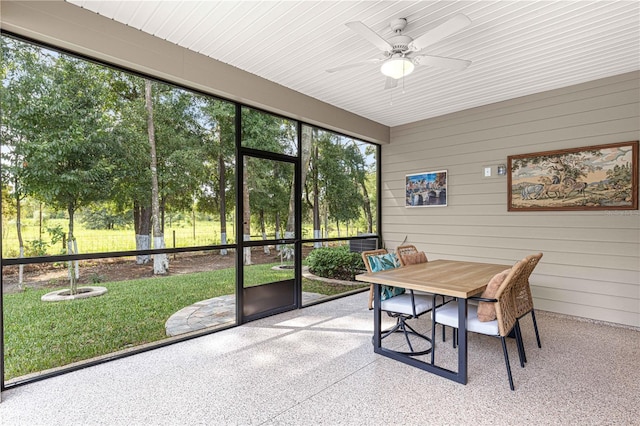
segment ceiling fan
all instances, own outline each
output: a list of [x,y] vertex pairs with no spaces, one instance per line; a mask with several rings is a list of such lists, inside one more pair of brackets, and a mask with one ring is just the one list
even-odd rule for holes
[[468,17],[462,14],[457,14],[448,20],[415,39],[402,33],[407,25],[407,19],[403,18],[395,19],[390,22],[390,26],[395,35],[386,40],[359,20],[345,24],[351,29],[356,32],[383,52],[382,56],[368,60],[344,65],[326,70],[331,73],[374,63],[382,63],[380,70],[387,77],[385,89],[396,88],[398,79],[403,78],[412,72],[417,65],[428,65],[447,68],[460,71],[468,67],[472,61],[422,54],[423,50],[433,44],[461,30],[470,25],[471,21]]

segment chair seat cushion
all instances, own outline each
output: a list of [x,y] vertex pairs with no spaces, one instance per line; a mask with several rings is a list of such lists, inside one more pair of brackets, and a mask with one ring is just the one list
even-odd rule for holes
[[[498,336],[499,334],[498,324],[497,320],[487,322],[478,320],[478,306],[467,304],[467,331],[469,331],[492,336]],[[455,328],[458,328],[458,301],[453,301],[435,310],[435,314],[436,322],[448,326]]]
[[[409,315],[413,314],[411,295],[410,293],[405,293],[400,295],[381,301],[381,310]],[[416,315],[420,315],[432,309],[432,296],[414,294],[414,298]]]

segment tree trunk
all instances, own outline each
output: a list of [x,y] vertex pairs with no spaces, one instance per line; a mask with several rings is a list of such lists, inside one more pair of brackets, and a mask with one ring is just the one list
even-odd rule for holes
[[[311,157],[312,147],[312,128],[308,126],[302,126],[301,148],[301,186],[304,188],[306,181],[307,174]],[[288,216],[285,231],[285,238],[293,238],[295,235],[295,201],[296,203],[295,185],[292,185],[291,189],[289,207]]]
[[373,226],[373,220],[371,208],[371,203],[366,186],[364,181],[361,181],[361,185],[363,192],[363,197],[364,199],[363,206],[365,217],[367,221],[367,233],[372,233],[373,231],[372,224]]
[[[151,209],[148,207],[142,206],[139,202],[135,201],[133,210],[136,246],[136,250],[147,250],[151,248]],[[151,259],[151,255],[138,255],[136,258],[136,264],[140,265],[148,263]]]
[[[17,177],[15,180],[14,187],[16,198],[16,229],[19,246],[19,257],[22,258],[24,257],[24,244],[21,229],[21,202],[20,195],[18,190]],[[19,273],[18,286],[19,290],[23,291],[23,282],[24,266],[22,263],[19,267]]]
[[[226,199],[225,192],[226,188],[225,184],[226,180],[226,169],[223,155],[221,152],[218,157],[219,179],[219,189],[218,187],[220,202],[220,224],[221,240],[221,244],[227,244],[226,219]],[[227,255],[227,249],[220,249],[220,255]]]
[[196,207],[195,198],[192,207],[192,234],[193,244],[196,245]]
[[[74,263],[75,275],[76,279],[78,279],[80,278],[79,269],[79,262],[77,259]],[[74,253],[79,253],[77,241],[74,236],[73,243],[73,249]]]
[[[328,210],[325,209],[324,215],[325,233],[325,238],[329,238],[329,231],[328,214]],[[328,247],[329,243],[327,242],[326,241],[325,246]]]
[[[75,238],[74,233],[74,215],[75,211],[74,206],[70,205],[67,207],[69,216],[68,229],[67,250],[67,254],[70,255],[76,254],[74,248],[77,248],[77,245],[74,245]],[[70,285],[70,294],[73,295],[77,294],[77,280],[79,277],[79,271],[77,261],[68,261],[68,274]]]
[[[280,212],[276,210],[275,219],[275,239],[278,240],[281,238],[281,233],[280,229],[281,225]],[[280,250],[280,244],[276,244],[276,251],[279,252]]]
[[[321,238],[321,234],[320,227],[321,229],[320,215],[319,184],[318,180],[319,176],[318,165],[318,147],[316,146],[313,151],[313,232],[314,238]],[[318,248],[322,247],[322,242],[314,242],[314,248]]]
[[[243,166],[243,211],[243,241],[250,241],[250,205],[249,192],[247,183],[248,177],[246,160]],[[251,247],[246,247],[244,250],[244,265],[252,265],[251,256]]]
[[[152,187],[152,221],[154,249],[161,249],[165,248],[164,236],[160,220],[160,204],[157,165],[155,131],[153,117],[152,88],[151,81],[147,79],[145,82],[145,104],[147,112],[147,121],[151,160],[150,163]],[[165,253],[153,255],[154,263],[154,274],[160,275],[168,273],[169,263],[168,257]]]
[[[263,241],[267,239],[265,222],[264,215],[264,211],[262,208],[259,213],[260,219],[260,224],[262,237]],[[268,255],[269,253],[270,255],[270,250],[268,246],[266,244],[263,248],[264,253]]]
[[160,217],[160,225],[161,233],[164,234],[165,226],[165,219],[166,205],[166,201],[165,197],[160,197],[159,207]]

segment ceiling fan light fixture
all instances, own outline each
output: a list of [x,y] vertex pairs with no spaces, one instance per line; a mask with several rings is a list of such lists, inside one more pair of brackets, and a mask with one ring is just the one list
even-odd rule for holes
[[380,71],[386,76],[395,79],[399,79],[408,75],[413,72],[415,66],[411,60],[405,57],[397,57],[395,58],[391,58],[385,61],[382,65]]

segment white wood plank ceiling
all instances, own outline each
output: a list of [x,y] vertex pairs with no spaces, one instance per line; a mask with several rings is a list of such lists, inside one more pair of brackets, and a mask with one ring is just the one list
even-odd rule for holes
[[[466,109],[640,69],[640,2],[634,1],[256,1],[119,1],[67,0],[71,3],[336,106],[389,126],[395,126]],[[472,20],[470,26],[432,45],[426,50],[427,54],[471,60],[472,64],[462,72],[421,65],[394,89],[384,89],[385,81],[378,64],[369,64],[335,73],[327,73],[326,69],[379,57],[380,51],[363,37],[346,26],[346,22],[361,21],[386,39],[393,35],[388,23],[395,18],[405,18],[409,21],[404,33],[415,38],[446,21],[457,13],[463,13]]]

